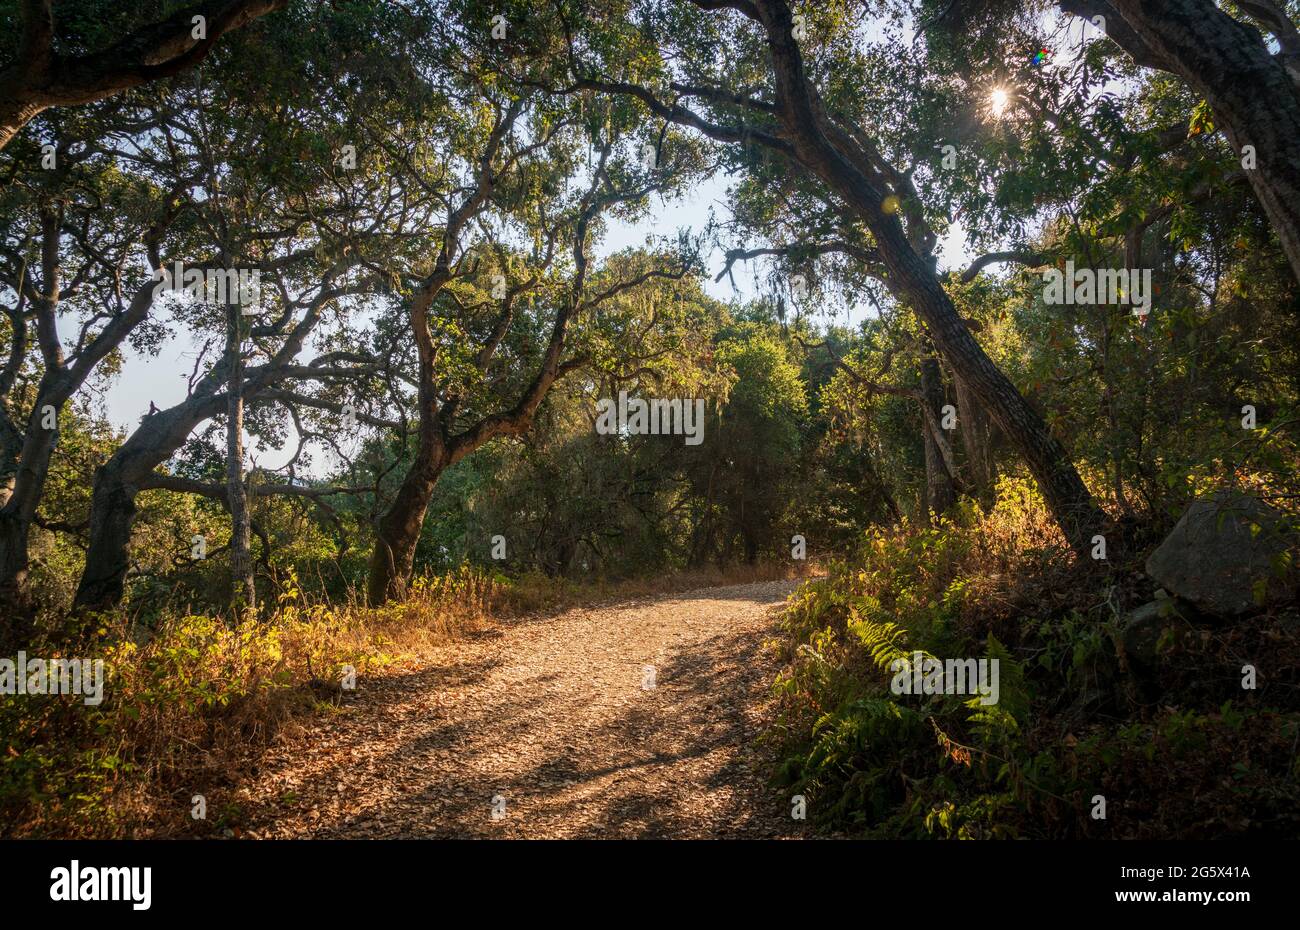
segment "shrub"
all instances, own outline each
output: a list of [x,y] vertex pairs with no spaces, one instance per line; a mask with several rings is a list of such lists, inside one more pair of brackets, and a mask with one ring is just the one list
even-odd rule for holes
[[[122,614],[105,617],[81,638],[79,654],[103,658],[108,677],[101,705],[88,707],[76,696],[22,696],[0,701],[0,739],[6,744],[0,771],[0,819],[8,836],[118,836],[171,832],[183,826],[188,807],[170,796],[222,777],[275,737],[288,722],[338,701],[344,666],[353,666],[358,676],[377,673],[461,632],[481,625],[504,596],[503,582],[464,566],[445,575],[415,579],[406,601],[377,609],[306,602],[291,572],[270,617],[230,622],[211,616],[186,614],[157,617],[151,631]],[[59,654],[38,644],[28,649],[30,655]]]
[[[1250,618],[1213,636],[1169,630],[1158,671],[1138,672],[1121,663],[1114,648],[1121,584],[1133,566],[1077,565],[1057,542],[1044,507],[1029,484],[1004,478],[989,514],[968,502],[939,527],[908,526],[868,532],[854,555],[793,593],[784,615],[786,665],[774,686],[782,711],[770,736],[782,751],[778,781],[809,798],[809,815],[829,829],[876,837],[1217,837],[1260,831],[1292,836],[1300,825],[1294,744],[1300,725],[1295,676],[1294,610]],[[988,707],[964,695],[895,695],[889,687],[894,663],[918,651],[932,657],[981,657],[1000,660],[999,702]],[[1243,636],[1259,641],[1252,655],[1270,655],[1272,688],[1246,692],[1226,670],[1239,667]],[[1092,819],[1092,798],[1107,797],[1107,820]]]

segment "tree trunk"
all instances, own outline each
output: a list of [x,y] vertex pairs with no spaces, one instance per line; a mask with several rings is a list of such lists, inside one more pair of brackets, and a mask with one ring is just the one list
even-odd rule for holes
[[[128,566],[131,526],[135,512],[134,500],[142,482],[183,445],[195,426],[228,410],[222,389],[228,385],[227,358],[224,354],[221,361],[199,381],[187,399],[165,410],[151,413],[96,473],[91,507],[90,534],[86,563],[73,604],[80,609],[109,609],[122,598]],[[313,305],[295,327],[276,354],[274,362],[260,367],[241,388],[244,402],[251,400],[283,378],[283,367],[296,357],[319,320],[325,300]]]
[[237,617],[256,607],[254,569],[251,551],[251,530],[248,498],[244,475],[243,419],[244,413],[242,339],[242,318],[240,305],[230,302],[227,306],[227,353],[229,373],[226,403],[227,411],[227,500],[231,518],[230,562],[231,578],[231,606]]
[[990,442],[988,417],[962,379],[954,375],[953,380],[957,399],[958,421],[969,474],[968,489],[987,512],[993,506],[996,476]]
[[225,377],[219,374],[180,405],[149,415],[108,460],[96,470],[92,499],[86,562],[74,601],[75,606],[85,609],[110,609],[122,599],[129,564],[129,549],[132,523],[136,512],[135,499],[141,481],[179,449],[196,425],[220,413],[225,408],[225,398],[212,390]]
[[[465,430],[453,435],[452,429],[461,398],[440,398],[434,374],[438,355],[430,330],[428,315],[434,299],[452,277],[451,259],[460,227],[480,210],[491,190],[491,179],[484,177],[475,192],[450,217],[444,233],[444,248],[435,268],[411,301],[410,322],[419,362],[417,397],[419,424],[417,456],[390,508],[377,523],[375,548],[371,559],[367,595],[372,606],[403,594],[413,568],[414,556],[427,508],[441,473],[495,437],[524,435],[555,382],[585,361],[579,357],[562,363],[568,324],[580,311],[588,260],[584,250],[590,224],[607,204],[620,201],[625,194],[597,196],[597,186],[592,186],[574,229],[575,270],[568,299],[559,307],[539,368],[526,389],[511,407],[486,415]],[[482,163],[489,165],[519,111],[518,100],[495,129]],[[478,354],[480,370],[484,370],[496,347],[490,342]]]
[[136,511],[135,500],[137,489],[123,480],[122,469],[112,459],[96,471],[92,501],[86,562],[74,600],[74,606],[85,609],[108,610],[121,601],[129,565],[129,548],[132,525]]
[[[28,570],[28,544],[30,528],[35,519],[47,480],[52,456],[58,442],[58,418],[62,413],[64,389],[57,383],[63,376],[47,375],[42,381],[41,388],[31,414],[14,475],[13,487],[0,510],[0,606],[20,607],[25,601]],[[54,411],[54,428],[45,428],[47,406]]]
[[1083,558],[1090,552],[1091,540],[1104,518],[1066,452],[1041,419],[977,343],[941,284],[932,259],[913,248],[896,213],[886,213],[880,173],[851,135],[831,122],[805,75],[799,43],[792,36],[792,10],[781,0],[753,0],[754,13],[764,24],[771,53],[777,113],[793,156],[802,168],[818,178],[870,229],[892,293],[922,318],[937,349],[958,377],[962,378],[1023,457],[1037,483],[1049,509],[1071,547]]
[[451,275],[441,267],[413,299],[409,313],[411,329],[418,351],[417,407],[419,416],[416,455],[392,503],[376,524],[376,537],[369,565],[367,592],[368,603],[373,606],[404,597],[413,569],[414,556],[427,510],[438,480],[449,463],[446,446],[437,421],[437,392],[434,379],[435,351],[429,333],[428,314],[433,301]]
[[[1300,281],[1300,153],[1295,145],[1300,136],[1300,83],[1288,70],[1286,61],[1294,56],[1273,56],[1257,30],[1225,13],[1211,0],[1110,0],[1110,5],[1122,18],[1119,28],[1108,18],[1106,32],[1140,64],[1173,72],[1208,101],[1214,112],[1217,129],[1222,129],[1240,160],[1246,145],[1254,148],[1254,168],[1242,164],[1248,179],[1274,229],[1296,277]],[[1066,1],[1060,4],[1069,13],[1100,5]]]
[[376,606],[404,596],[413,571],[413,561],[426,513],[438,480],[447,465],[445,458],[430,447],[421,449],[405,477],[390,507],[377,522],[375,543],[370,561],[367,595],[369,604]]
[[956,503],[957,495],[954,479],[940,446],[942,413],[944,394],[938,358],[928,357],[921,360],[921,401],[927,408],[922,417],[926,473],[926,497],[925,504],[930,513],[932,522],[937,524],[942,516]]
[[28,526],[13,515],[0,511],[0,569],[3,573],[0,584],[0,647],[5,655],[26,646],[32,632],[33,616],[26,589]]
[[[38,303],[37,331],[46,370],[41,380],[25,432],[21,436],[10,421],[5,422],[3,465],[3,506],[0,510],[0,606],[24,597],[28,563],[28,536],[44,494],[53,453],[59,440],[59,420],[67,403],[103,359],[118,347],[146,316],[152,304],[153,283],[139,287],[126,311],[116,316],[75,356],[71,364],[65,364],[57,332],[59,228],[56,215],[47,216],[45,251],[45,280],[51,294]],[[53,426],[46,425],[52,413]]]
[[44,429],[42,410],[48,404],[43,391],[33,409],[14,476],[13,486],[0,512],[0,645],[8,651],[26,646],[33,630],[34,605],[29,601],[27,583],[29,564],[29,535],[46,483],[52,454],[58,442],[58,429]]
[[881,214],[855,185],[844,189],[861,203],[886,262],[894,286],[925,322],[937,349],[1021,455],[1039,487],[1048,508],[1070,546],[1081,556],[1090,553],[1092,535],[1100,531],[1104,518],[1069,457],[1043,421],[972,336],[929,264],[910,249],[896,220]]
[[46,107],[30,101],[12,98],[0,91],[0,149],[4,148],[18,133],[21,129]]
[[450,407],[440,408],[435,380],[435,352],[428,328],[428,312],[434,298],[449,277],[445,270],[416,296],[411,307],[411,328],[417,344],[420,364],[417,397],[419,416],[418,446],[415,459],[390,507],[377,522],[375,547],[370,561],[367,594],[369,603],[375,607],[390,599],[403,596],[413,570],[413,560],[427,509],[439,477],[446,469],[497,436],[521,435],[531,428],[532,418],[561,372],[560,356],[564,348],[567,323],[575,309],[567,306],[558,312],[540,370],[517,403],[509,410],[487,416],[462,433],[450,436]]
[[1066,452],[1040,417],[1029,405],[973,337],[942,286],[933,267],[911,248],[896,217],[883,213],[880,195],[828,145],[800,149],[801,158],[853,208],[872,231],[895,293],[925,321],[935,345],[958,377],[962,378],[1021,455],[1035,479],[1049,509],[1071,547],[1081,555],[1089,554],[1092,537],[1102,525],[1102,514]]
[[1054,437],[1041,417],[1034,411],[973,338],[937,279],[923,267],[915,255],[907,254],[899,257],[897,272],[904,290],[910,292],[912,305],[927,322],[935,342],[958,377],[962,378],[1022,456],[1035,480],[1052,515],[1075,553],[1088,554],[1093,535],[1100,530],[1104,518],[1063,447]]
[[12,24],[15,34],[22,36],[15,59],[0,74],[0,150],[30,121],[49,107],[90,103],[158,79],[170,77],[195,66],[206,57],[219,37],[285,5],[288,0],[240,0],[217,8],[206,8],[207,38],[194,40],[190,10],[176,10],[169,18],[144,25],[107,48],[77,56],[56,54],[52,2],[16,4],[25,15]]

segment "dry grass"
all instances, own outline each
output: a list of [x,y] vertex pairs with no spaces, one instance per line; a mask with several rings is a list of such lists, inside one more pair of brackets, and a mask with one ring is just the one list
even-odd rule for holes
[[28,649],[29,655],[75,655],[104,659],[108,677],[103,704],[87,708],[76,698],[26,697],[7,702],[0,717],[0,740],[6,743],[0,785],[0,834],[12,836],[111,837],[166,834],[189,814],[191,798],[209,786],[228,784],[255,765],[263,751],[281,736],[291,736],[313,715],[338,712],[348,673],[370,678],[417,663],[431,648],[484,629],[499,618],[711,586],[788,578],[797,572],[788,566],[762,565],[732,570],[693,572],[638,581],[581,585],[536,575],[510,582],[467,567],[442,577],[416,579],[405,601],[380,608],[307,602],[295,582],[287,584],[270,616],[240,622],[205,614],[177,614],[162,618],[149,629],[123,614],[108,617],[75,648],[66,643]]
[[[103,704],[89,708],[74,698],[28,698],[8,709],[3,728],[8,747],[0,798],[6,834],[24,836],[127,836],[190,807],[190,798],[206,784],[231,778],[284,730],[310,714],[334,709],[350,676],[372,675],[417,658],[431,647],[487,625],[505,587],[479,572],[465,569],[444,577],[417,580],[405,602],[377,609],[304,602],[296,585],[289,585],[271,616],[235,622],[206,614],[164,617],[151,632],[121,614],[107,620],[78,652],[104,661],[108,676]],[[63,650],[31,648],[29,654],[57,654]]]

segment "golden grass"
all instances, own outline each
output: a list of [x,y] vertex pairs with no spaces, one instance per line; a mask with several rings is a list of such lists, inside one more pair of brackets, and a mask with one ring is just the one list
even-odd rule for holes
[[579,584],[538,575],[511,581],[466,567],[443,576],[417,579],[403,601],[382,607],[308,602],[292,577],[268,616],[237,621],[205,614],[170,614],[147,629],[121,612],[103,619],[80,654],[104,658],[108,676],[103,704],[86,708],[75,698],[28,698],[26,704],[9,704],[3,724],[7,771],[0,784],[0,833],[12,836],[107,837],[166,835],[183,828],[192,795],[247,768],[278,737],[292,735],[310,716],[336,710],[347,673],[371,677],[422,659],[436,647],[488,626],[499,618],[717,585],[750,583],[808,574],[808,565],[771,564],[668,575],[643,580]]

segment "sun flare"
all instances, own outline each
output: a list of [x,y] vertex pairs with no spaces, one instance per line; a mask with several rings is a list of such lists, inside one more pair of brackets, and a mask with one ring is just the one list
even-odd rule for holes
[[990,95],[990,105],[992,113],[995,118],[1001,118],[1008,108],[1010,100],[1007,90],[1000,88],[995,88]]

